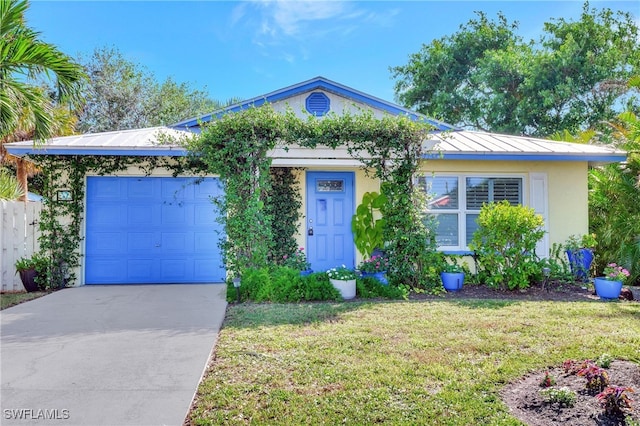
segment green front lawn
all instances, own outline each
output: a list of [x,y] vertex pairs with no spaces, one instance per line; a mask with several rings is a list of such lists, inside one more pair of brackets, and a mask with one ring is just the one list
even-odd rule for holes
[[603,353],[640,363],[640,303],[439,300],[378,303],[241,304],[230,306],[217,343],[216,356],[199,389],[195,407],[191,414],[192,424],[358,424],[499,425],[520,424],[500,401],[499,392],[505,384],[529,372],[560,363],[566,359],[596,358]]
[[0,293],[0,310],[22,303],[26,301],[38,298],[43,296],[47,294],[46,292],[34,292],[30,293]]

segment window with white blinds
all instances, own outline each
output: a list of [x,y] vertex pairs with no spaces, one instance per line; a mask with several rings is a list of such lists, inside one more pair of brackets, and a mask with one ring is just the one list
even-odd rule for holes
[[477,227],[476,219],[483,204],[505,200],[514,205],[523,204],[523,177],[499,177],[443,175],[437,176],[420,177],[417,182],[428,194],[427,212],[434,214],[438,222],[438,226],[436,240],[440,248],[452,250],[465,250],[468,246]]

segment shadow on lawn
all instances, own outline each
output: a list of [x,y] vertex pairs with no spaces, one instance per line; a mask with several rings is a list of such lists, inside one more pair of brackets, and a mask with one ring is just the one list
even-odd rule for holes
[[385,302],[358,301],[342,303],[318,302],[282,304],[271,304],[245,303],[228,306],[223,328],[253,328],[257,326],[302,325],[324,322],[339,322],[341,314],[357,310],[367,309],[378,303],[387,303]]

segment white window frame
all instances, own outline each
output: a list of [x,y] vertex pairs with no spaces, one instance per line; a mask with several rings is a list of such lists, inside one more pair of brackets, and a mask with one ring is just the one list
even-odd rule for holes
[[521,178],[521,199],[522,205],[529,206],[528,174],[524,173],[461,173],[443,172],[441,173],[426,173],[421,176],[425,178],[450,177],[457,177],[458,181],[458,192],[459,196],[457,209],[437,209],[433,210],[427,209],[426,213],[438,215],[439,214],[458,214],[458,246],[439,246],[437,250],[455,254],[466,254],[471,253],[466,241],[466,218],[468,214],[477,214],[480,210],[467,209],[467,189],[466,178]]

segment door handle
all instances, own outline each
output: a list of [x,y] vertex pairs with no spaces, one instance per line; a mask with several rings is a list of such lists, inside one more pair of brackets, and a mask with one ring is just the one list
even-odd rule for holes
[[308,230],[308,234],[309,236],[313,236],[314,234],[313,227],[310,227]]

